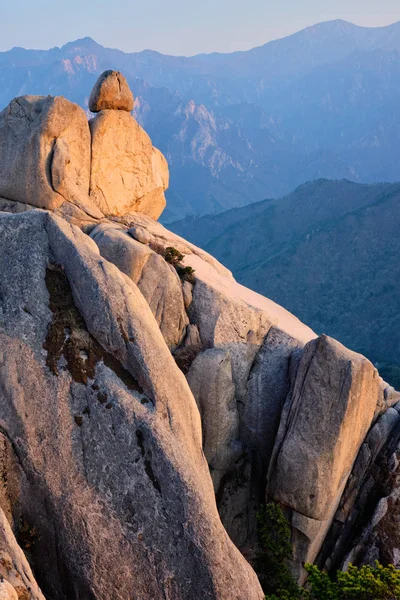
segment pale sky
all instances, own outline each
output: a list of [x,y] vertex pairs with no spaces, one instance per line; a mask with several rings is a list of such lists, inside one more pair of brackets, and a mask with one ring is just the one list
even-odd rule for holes
[[82,37],[90,36],[104,46],[119,48],[128,52],[138,51],[148,48],[169,54],[190,55],[202,52],[245,50],[289,34],[314,23],[339,18],[364,26],[381,26],[400,20],[400,0],[186,0],[0,0],[0,50],[7,50],[14,46],[48,49]]

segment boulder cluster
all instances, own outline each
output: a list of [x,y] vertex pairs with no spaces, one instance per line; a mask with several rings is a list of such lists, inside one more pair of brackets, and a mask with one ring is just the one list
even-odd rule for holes
[[[99,78],[90,98],[90,108],[98,114],[88,125],[83,111],[63,98],[18,98],[0,116],[1,183],[0,215],[0,596],[11,600],[43,600],[44,596],[58,600],[261,600],[265,597],[251,564],[258,565],[257,511],[270,500],[280,504],[290,524],[293,552],[289,567],[299,583],[305,580],[304,563],[314,562],[331,572],[352,563],[392,563],[400,569],[400,394],[382,379],[373,364],[326,335],[318,335],[283,308],[238,284],[230,272],[210,255],[164,228],[153,218],[163,196],[164,161],[129,113],[134,99],[121,74],[108,71]],[[30,552],[34,576],[20,546]]]
[[62,97],[25,96],[14,99],[0,114],[0,197],[50,210],[56,209],[66,202],[76,205],[94,217],[125,215],[136,210],[157,220],[166,205],[164,193],[168,186],[169,175],[167,162],[159,150],[153,147],[150,138],[131,115],[134,105],[133,95],[124,76],[117,71],[106,71],[98,79],[90,96],[89,109],[97,115],[88,122],[84,110]]

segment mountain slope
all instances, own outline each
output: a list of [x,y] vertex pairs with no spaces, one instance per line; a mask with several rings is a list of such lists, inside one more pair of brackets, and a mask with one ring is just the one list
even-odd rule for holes
[[317,331],[334,336],[353,349],[364,353],[374,362],[400,365],[400,270],[398,258],[400,251],[398,232],[400,227],[400,184],[361,185],[346,181],[319,180],[302,186],[281,200],[269,200],[218,215],[186,220],[171,224],[170,228],[212,253],[228,267],[242,283],[282,304]]
[[171,182],[165,221],[175,220],[187,214],[217,213],[232,207],[240,207],[267,197],[280,197],[306,181],[323,177],[338,179],[345,178],[358,182],[397,181],[399,177],[396,159],[400,152],[400,30],[400,23],[380,28],[364,28],[339,20],[312,26],[292,35],[246,52],[179,57],[167,56],[148,50],[131,54],[103,47],[88,37],[47,51],[16,49],[0,53],[0,107],[5,106],[13,97],[24,94],[61,94],[87,109],[88,91],[102,71],[110,68],[123,70],[136,96],[136,116],[168,159],[171,171]]

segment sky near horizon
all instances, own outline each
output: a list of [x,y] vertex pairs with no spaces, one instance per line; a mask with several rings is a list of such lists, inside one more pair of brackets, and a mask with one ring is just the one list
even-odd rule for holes
[[364,26],[381,26],[400,20],[400,0],[190,0],[34,0],[22,0],[16,1],[0,0],[1,13],[0,30],[0,50],[7,50],[15,46],[46,49],[88,36],[105,46],[118,48],[128,52],[139,51],[148,48],[164,53],[179,55],[191,55],[202,52],[245,50],[292,33],[312,24],[333,19],[343,19]]

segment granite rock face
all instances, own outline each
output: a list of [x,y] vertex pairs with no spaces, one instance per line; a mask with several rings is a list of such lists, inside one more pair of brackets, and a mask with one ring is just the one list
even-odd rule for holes
[[0,114],[0,197],[51,210],[58,208],[66,201],[76,205],[95,217],[102,217],[101,212],[89,201],[90,157],[90,133],[85,113],[79,106],[61,97],[24,96],[13,100]]
[[105,215],[120,216],[135,211],[156,219],[160,216],[166,205],[164,193],[168,186],[169,175],[167,162],[159,150],[153,147],[150,138],[130,114],[124,111],[102,110],[90,123],[92,142],[90,197]]
[[257,555],[257,510],[270,499],[281,505],[291,525],[293,555],[290,566],[299,583],[305,580],[304,563],[316,561],[329,570],[344,567],[349,561],[370,562],[375,558],[400,564],[399,505],[400,394],[385,383],[371,363],[325,335],[319,336],[283,308],[236,283],[230,272],[210,255],[155,222],[164,207],[169,167],[128,111],[131,103],[127,82],[116,72],[105,72],[94,88],[90,108],[100,111],[89,126],[82,112],[62,98],[17,98],[0,116],[0,271],[0,577],[0,593],[6,598],[43,598],[11,530],[18,540],[27,538],[38,584],[52,600],[164,599],[173,600],[261,600],[263,595],[255,574],[238,550],[251,560]]
[[[291,565],[293,573],[300,582],[304,581],[303,562],[324,561],[331,551],[339,569],[348,551],[348,529],[368,497],[364,487],[360,492],[353,484],[360,479],[360,463],[367,481],[374,461],[364,463],[362,456],[371,445],[390,439],[395,404],[400,400],[400,395],[382,381],[369,361],[326,336],[316,339],[316,335],[291,315],[270,301],[236,284],[231,275],[213,258],[143,215],[133,214],[117,220],[118,224],[142,240],[142,253],[145,257],[153,247],[174,247],[185,254],[184,263],[195,269],[193,282],[182,285],[184,304],[190,321],[184,341],[173,354],[185,373],[200,410],[203,429],[203,446],[213,480],[220,516],[230,536],[244,553],[252,559],[256,548],[256,514],[260,504],[268,499],[281,502],[292,526],[293,557]],[[338,524],[345,518],[351,519],[341,535]],[[332,551],[335,542],[338,550]]]
[[0,198],[51,210],[57,210],[68,202],[82,210],[91,217],[118,216],[137,210],[156,220],[165,208],[164,191],[168,188],[169,174],[167,162],[159,150],[154,148],[149,137],[129,113],[133,108],[133,95],[124,76],[120,72],[106,71],[95,84],[89,102],[92,111],[99,113],[90,123],[90,129],[84,110],[62,97],[24,96],[13,100],[0,115]]
[[349,475],[358,452],[372,422],[380,391],[378,372],[366,358],[351,352],[327,336],[322,336],[307,345],[303,351],[292,392],[285,408],[285,412],[275,444],[269,490],[275,499],[308,517],[321,521],[326,519],[338,495]]
[[101,74],[92,90],[89,100],[89,111],[96,113],[106,109],[121,110],[129,112],[133,110],[134,106],[134,98],[126,79],[121,72],[109,70]]
[[48,595],[57,600],[89,598],[109,600],[111,584],[113,597],[126,600],[133,592],[137,598],[262,599],[262,593],[255,574],[230,541],[219,520],[212,484],[202,450],[200,416],[185,378],[175,364],[148,305],[134,282],[101,257],[94,241],[64,220],[40,211],[7,216],[0,220],[1,344],[0,384],[2,392],[1,425],[10,442],[2,458],[9,465],[10,486],[3,490],[15,525],[21,518],[39,534],[32,551],[33,561],[46,566],[41,572],[41,584]]
[[172,350],[182,342],[189,321],[185,309],[181,282],[175,269],[156,253],[147,246],[135,240],[125,231],[113,224],[101,224],[93,229],[91,236],[99,247],[101,255],[116,266],[136,283],[150,307],[167,344]]

